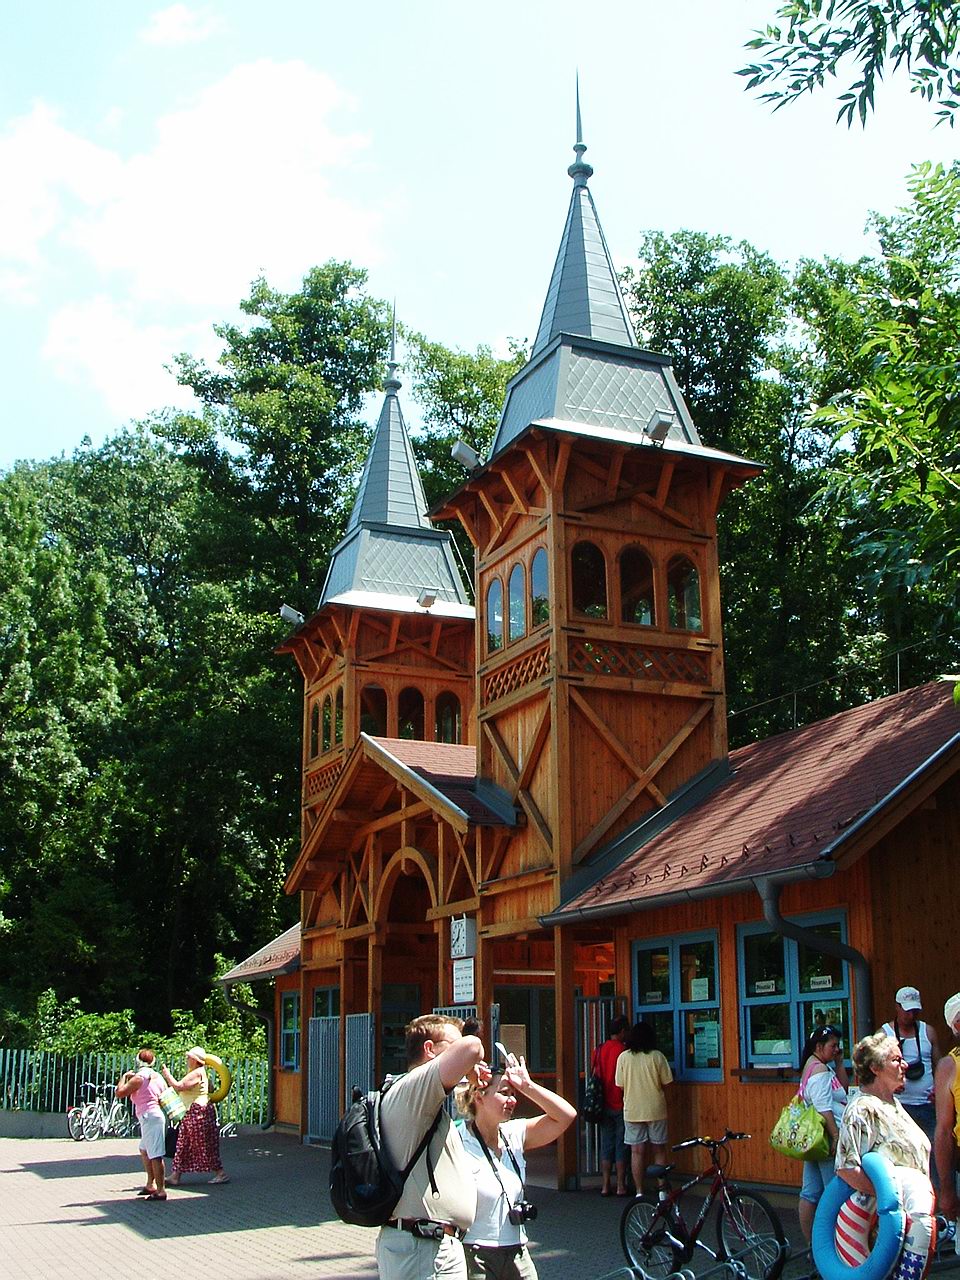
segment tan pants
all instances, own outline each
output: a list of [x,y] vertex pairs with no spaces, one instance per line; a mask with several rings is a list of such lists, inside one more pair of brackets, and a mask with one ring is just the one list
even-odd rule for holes
[[454,1237],[445,1236],[440,1242],[421,1239],[405,1231],[384,1227],[379,1232],[376,1247],[376,1258],[380,1280],[468,1280],[463,1245]]
[[465,1245],[468,1280],[538,1280],[538,1274],[526,1247],[514,1246],[475,1246]]

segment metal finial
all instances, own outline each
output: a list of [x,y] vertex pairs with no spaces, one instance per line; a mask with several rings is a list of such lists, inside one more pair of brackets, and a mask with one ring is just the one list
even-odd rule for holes
[[394,299],[393,308],[390,354],[387,369],[387,376],[384,382],[384,391],[389,392],[394,392],[400,389],[403,383],[395,376],[398,365],[396,358],[396,302]]
[[568,174],[574,181],[575,186],[584,186],[593,173],[593,167],[583,160],[583,155],[587,148],[582,140],[582,126],[579,93],[579,75],[577,71],[576,82],[576,141],[573,148],[578,159],[568,168]]

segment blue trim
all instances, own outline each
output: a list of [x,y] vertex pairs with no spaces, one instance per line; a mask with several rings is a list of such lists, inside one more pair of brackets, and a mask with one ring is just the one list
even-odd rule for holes
[[[281,995],[281,1003],[279,1065],[281,1069],[292,1070],[300,1070],[300,991],[283,991]],[[292,1028],[287,1028],[287,1008],[293,1006]],[[288,1045],[292,1046],[292,1056],[288,1051]]]
[[812,1231],[812,1250],[814,1263],[824,1280],[884,1280],[892,1274],[902,1249],[906,1232],[906,1220],[891,1162],[877,1152],[870,1152],[862,1157],[863,1170],[876,1190],[878,1222],[877,1235],[869,1255],[860,1266],[851,1266],[838,1255],[835,1240],[835,1229],[838,1214],[842,1206],[853,1193],[853,1189],[839,1176],[832,1179],[818,1204]]
[[[631,966],[631,982],[634,1016],[638,1020],[649,1014],[666,1014],[672,1016],[674,1053],[671,1065],[676,1079],[686,1081],[722,1081],[722,1064],[723,1050],[720,1020],[720,1000],[719,943],[717,930],[704,930],[673,936],[636,940],[632,943]],[[713,975],[714,997],[707,1000],[682,1002],[680,998],[681,989],[680,952],[685,946],[705,942],[711,944],[713,951]],[[686,1057],[685,1015],[700,1010],[717,1010],[718,1046],[721,1062],[719,1067],[699,1068],[688,1064]],[[668,1000],[658,1003],[647,1003],[641,1000],[637,977],[637,957],[641,951],[666,950],[668,954],[669,972]]]

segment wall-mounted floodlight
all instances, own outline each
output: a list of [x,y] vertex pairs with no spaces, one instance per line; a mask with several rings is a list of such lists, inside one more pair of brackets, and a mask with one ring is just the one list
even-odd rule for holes
[[281,618],[292,625],[299,626],[303,624],[304,620],[304,615],[292,607],[287,604],[283,604],[280,608],[279,613]]
[[644,434],[649,438],[651,442],[662,446],[675,420],[676,415],[672,412],[658,409],[654,411],[644,430]]
[[476,451],[463,441],[458,439],[451,448],[451,457],[470,472],[480,466],[480,458]]
[[437,590],[433,588],[422,588],[417,597],[417,604],[424,609],[429,609],[435,604],[437,597]]

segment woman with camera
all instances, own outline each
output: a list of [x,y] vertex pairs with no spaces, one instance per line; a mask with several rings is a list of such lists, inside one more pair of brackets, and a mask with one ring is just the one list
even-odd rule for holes
[[[536,1217],[537,1209],[524,1198],[525,1152],[554,1142],[576,1118],[576,1109],[558,1095],[531,1080],[524,1059],[510,1056],[502,1073],[494,1075],[485,1085],[474,1080],[457,1089],[457,1105],[467,1121],[461,1131],[464,1147],[472,1162],[477,1188],[477,1209],[475,1219],[464,1240],[469,1280],[537,1280],[537,1273],[529,1254],[524,1224]],[[542,1111],[530,1120],[513,1118],[519,1094]]]

